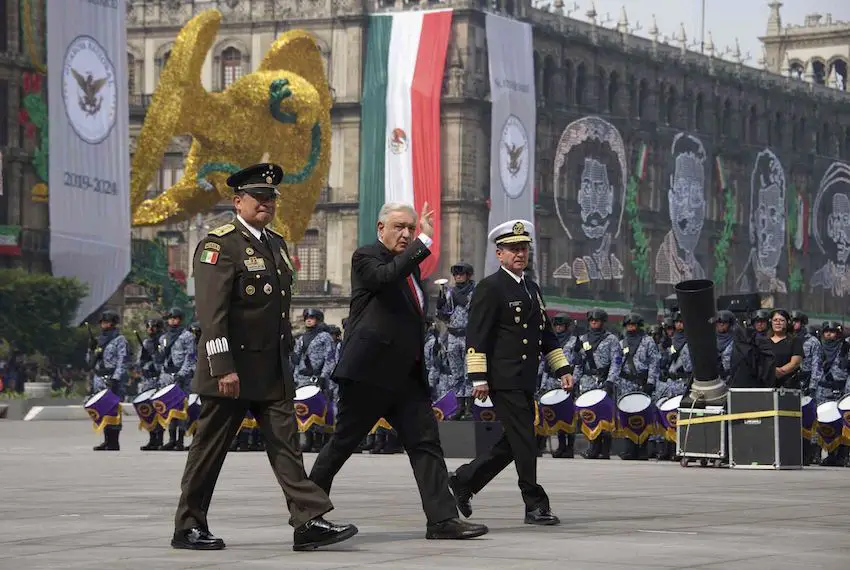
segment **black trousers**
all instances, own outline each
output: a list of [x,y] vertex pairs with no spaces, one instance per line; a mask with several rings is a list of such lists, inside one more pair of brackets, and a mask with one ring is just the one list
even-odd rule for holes
[[235,399],[204,396],[195,434],[189,451],[181,485],[182,492],[175,517],[175,529],[182,530],[198,527],[208,530],[207,515],[215,486],[229,448],[248,410],[252,412],[266,440],[266,450],[271,466],[285,497],[290,514],[290,525],[297,527],[332,510],[333,506],[325,492],[307,478],[297,440],[298,433],[293,402],[284,400],[257,402]]
[[343,380],[339,384],[339,400],[335,432],[318,455],[309,477],[322,489],[329,494],[335,476],[379,419],[383,416],[397,432],[411,464],[428,524],[434,524],[458,516],[455,500],[448,487],[448,475],[439,438],[438,428],[427,389],[411,378],[406,380],[404,391],[389,391],[379,386]]
[[478,493],[494,478],[513,461],[519,477],[518,483],[527,512],[539,508],[549,508],[549,499],[543,488],[537,482],[537,441],[534,429],[534,407],[532,394],[520,390],[490,391],[496,415],[503,427],[504,433],[498,442],[487,452],[457,469],[455,473],[461,486],[474,493]]

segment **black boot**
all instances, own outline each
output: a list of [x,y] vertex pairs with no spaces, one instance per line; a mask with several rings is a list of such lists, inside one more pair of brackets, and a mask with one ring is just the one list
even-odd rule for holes
[[106,450],[115,451],[119,451],[120,449],[119,440],[120,430],[116,429],[105,429],[106,445]]
[[105,429],[103,433],[104,437],[104,439],[102,443],[98,445],[93,447],[93,450],[98,451],[100,451],[107,450],[108,442],[108,436],[109,430]]
[[474,403],[474,398],[468,396],[465,400],[463,407],[464,412],[462,418],[465,421],[469,421],[473,420],[472,408]]
[[181,428],[177,428],[175,435],[176,437],[174,451],[185,451],[184,441],[185,431]]
[[546,448],[547,437],[538,435],[537,438],[537,456],[542,457]]
[[668,452],[670,459],[670,461],[677,462],[682,458],[678,456],[677,447],[677,442],[667,442]]
[[314,435],[312,448],[311,451],[315,453],[319,453],[323,447],[325,443],[325,432],[317,431]]
[[601,442],[600,443],[600,450],[599,454],[598,459],[603,459],[605,460],[610,459],[610,454],[612,443],[612,434],[609,432],[605,432],[600,435]]
[[628,461],[638,459],[638,445],[631,440],[625,439],[625,450],[619,454],[620,459]]
[[250,451],[265,451],[265,446],[261,430],[257,428],[251,430],[249,448]]
[[600,454],[600,441],[602,436],[601,435],[594,439],[589,441],[589,445],[587,449],[581,454],[583,458],[588,459],[598,459]]
[[368,434],[364,439],[359,448],[359,452],[370,451],[374,448],[375,442],[375,438],[374,434]]
[[396,433],[393,429],[386,434],[386,441],[383,449],[381,453],[386,454],[395,454],[403,452],[402,446],[399,444],[397,431]]
[[163,451],[171,451],[175,450],[176,444],[176,432],[177,428],[173,424],[169,426],[168,432],[169,434],[169,441],[163,445],[159,448]]
[[575,437],[572,433],[568,436],[565,432],[558,432],[557,436],[558,440],[558,448],[552,452],[552,458],[573,458],[573,444]]
[[157,430],[156,429],[149,431],[149,439],[148,443],[140,447],[140,450],[144,451],[148,451],[155,450],[159,449],[159,445],[157,441]]
[[375,434],[374,439],[374,444],[372,448],[369,452],[371,454],[381,454],[386,444],[387,435],[384,430],[380,430]]
[[301,448],[302,453],[312,452],[313,444],[314,434],[312,430],[307,430],[309,431],[304,432],[304,437],[303,442]]

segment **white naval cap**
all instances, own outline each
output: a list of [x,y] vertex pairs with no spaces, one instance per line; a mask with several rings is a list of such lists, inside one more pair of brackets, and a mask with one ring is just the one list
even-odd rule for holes
[[529,243],[533,240],[534,228],[532,222],[525,220],[510,220],[499,225],[492,229],[488,235],[488,239],[493,241],[496,245],[516,243]]

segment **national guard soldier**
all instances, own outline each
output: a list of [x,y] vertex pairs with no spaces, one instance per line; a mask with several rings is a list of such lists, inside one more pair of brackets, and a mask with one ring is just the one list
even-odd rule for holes
[[[684,328],[684,323],[681,313],[677,311],[673,315],[674,331],[668,351],[665,377],[658,381],[655,393],[656,402],[665,397],[673,397],[685,394],[689,388],[693,371],[693,365],[691,359]],[[673,459],[675,455],[675,442],[661,442],[657,456],[661,460]]]
[[465,262],[460,262],[450,267],[454,282],[454,286],[448,289],[442,289],[437,301],[436,308],[438,318],[447,323],[447,336],[444,350],[450,370],[450,384],[443,392],[454,390],[459,402],[459,410],[454,419],[467,419],[471,418],[473,398],[471,396],[472,387],[465,370],[465,360],[466,330],[469,312],[476,282],[472,279],[474,272],[473,266]]
[[[644,321],[642,316],[636,313],[629,313],[623,320],[625,332],[624,337],[620,344],[623,356],[623,362],[617,382],[617,397],[615,401],[626,394],[632,392],[642,392],[651,396],[655,390],[659,377],[659,368],[661,356],[656,343],[643,331]],[[646,444],[639,446],[630,440],[626,440],[626,450],[620,454],[621,459],[628,460],[646,459]]]
[[[174,383],[189,396],[191,389],[191,384],[197,362],[197,344],[194,334],[183,325],[184,313],[179,307],[172,307],[165,316],[167,326],[165,332],[160,339],[160,350],[163,360],[163,365],[159,383],[161,388]],[[183,442],[187,425],[186,420],[178,419],[172,419],[168,424],[169,442],[162,445],[161,450],[166,451],[183,451],[185,447]]]
[[759,309],[753,314],[752,321],[752,325],[757,335],[766,336],[768,333],[770,326],[771,311],[767,309]]
[[193,322],[189,328],[190,332],[194,335],[196,343],[196,347],[200,340],[201,334],[201,330],[199,322]]
[[735,337],[733,329],[736,325],[736,316],[730,311],[726,310],[722,310],[717,313],[715,320],[716,345],[720,366],[719,368],[721,377],[727,385],[731,385],[732,375],[732,358]]
[[[571,332],[572,320],[566,313],[558,313],[552,319],[553,330],[568,362],[575,364],[576,360],[575,350],[578,338]],[[540,380],[540,388],[537,396],[541,396],[551,390],[562,388],[560,380],[554,376],[546,360],[541,359],[540,366],[538,373]],[[557,449],[552,451],[552,458],[574,458],[574,451],[575,433],[557,432],[558,445]],[[572,392],[574,396],[577,391],[574,385]]]
[[[294,370],[296,388],[312,385],[319,386],[329,402],[333,399],[328,386],[330,376],[335,364],[335,344],[328,327],[324,322],[324,312],[314,308],[306,308],[302,313],[302,317],[306,330],[297,340],[293,351],[290,357]],[[304,441],[302,447],[302,451],[306,452],[310,451],[318,453],[325,442],[325,434],[323,428],[319,426],[311,426],[304,434]]]
[[[122,400],[125,394],[126,385],[129,375],[128,370],[131,363],[131,354],[129,344],[125,336],[120,333],[119,327],[120,317],[116,311],[107,309],[102,312],[99,319],[101,331],[97,338],[90,344],[87,361],[93,372],[91,387],[91,395],[95,394],[107,388]],[[121,425],[107,425],[104,430],[104,442],[92,449],[97,450],[120,450],[119,439]]]
[[561,521],[551,511],[548,495],[537,482],[537,446],[534,425],[534,395],[540,356],[544,355],[555,375],[560,378],[564,389],[572,389],[570,367],[547,316],[538,285],[525,278],[523,272],[528,263],[532,226],[524,220],[515,220],[494,228],[488,237],[494,241],[501,267],[478,284],[471,306],[466,339],[467,346],[466,365],[473,387],[473,395],[483,400],[489,396],[493,403],[495,413],[504,430],[502,437],[492,448],[469,463],[458,468],[449,480],[461,513],[467,517],[472,513],[471,498],[513,461],[519,476],[519,485],[525,505],[525,524],[556,525]]
[[[824,359],[823,366],[824,373],[816,390],[814,397],[818,406],[825,402],[838,400],[842,394],[850,393],[850,363],[847,358],[850,351],[850,344],[842,336],[842,327],[840,323],[833,321],[823,322],[821,329],[823,338],[822,346]],[[833,450],[824,449],[827,453],[827,457],[820,462],[822,466],[838,466],[843,465],[847,457],[847,446],[840,446]]]
[[819,385],[823,374],[823,351],[819,339],[815,336],[810,334],[807,328],[809,318],[804,312],[795,310],[790,313],[795,336],[801,339],[803,347],[803,358],[798,376],[800,386],[804,393],[810,395],[814,393]]
[[439,337],[439,332],[433,319],[426,316],[426,331],[424,347],[424,355],[426,370],[428,374],[428,383],[431,390],[431,397],[434,402],[444,395],[441,390],[445,384],[445,376],[442,364],[444,350],[443,352]]
[[[604,328],[608,318],[607,312],[601,309],[594,309],[587,312],[586,317],[589,328],[588,332],[580,336],[577,343],[578,357],[575,372],[575,384],[579,386],[579,395],[594,389],[604,389],[610,398],[615,399],[615,384],[619,377],[622,364],[622,351],[618,338]],[[590,441],[590,447],[581,454],[585,459],[609,459],[612,440],[612,433],[603,431],[594,439]]]
[[[146,337],[142,341],[139,354],[138,363],[141,374],[141,382],[139,388],[139,393],[158,388],[163,362],[163,357],[159,348],[160,344],[160,338],[163,334],[164,324],[163,320],[159,318],[152,318],[145,321]],[[159,424],[149,432],[149,440],[147,444],[140,447],[141,451],[159,450],[163,444],[163,428]]]
[[265,434],[267,456],[287,502],[294,533],[294,550],[312,549],[346,540],[357,533],[356,526],[331,524],[322,517],[334,507],[325,492],[307,478],[297,440],[297,430],[293,400],[295,390],[288,357],[293,345],[291,324],[288,319],[294,270],[284,238],[266,227],[274,219],[278,186],[283,180],[283,170],[275,164],[258,164],[231,175],[226,182],[234,191],[233,203],[238,219],[211,231],[197,246],[192,262],[196,286],[196,311],[202,330],[198,365],[193,382],[194,391],[201,397],[201,411],[183,475],[171,546],[178,549],[215,550],[226,548],[223,540],[212,535],[206,515],[230,444],[249,410]]

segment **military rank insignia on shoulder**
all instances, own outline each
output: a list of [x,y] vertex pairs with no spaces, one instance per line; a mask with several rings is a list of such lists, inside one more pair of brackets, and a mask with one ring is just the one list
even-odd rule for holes
[[236,229],[235,225],[229,223],[210,231],[209,234],[214,236],[221,237],[230,233]]

